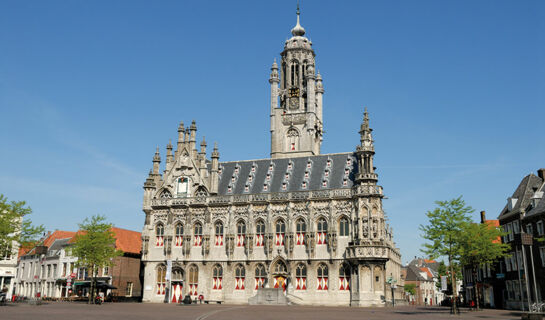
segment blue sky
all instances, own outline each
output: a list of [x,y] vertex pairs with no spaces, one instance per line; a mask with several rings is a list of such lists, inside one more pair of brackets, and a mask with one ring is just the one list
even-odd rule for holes
[[[278,58],[295,22],[295,1],[4,1],[0,3],[0,151],[0,191],[11,200],[26,200],[33,210],[32,220],[51,229],[77,230],[77,223],[95,213],[105,214],[116,226],[140,231],[143,225],[142,189],[156,146],[160,146],[163,156],[169,139],[175,141],[178,122],[197,120],[198,134],[210,142],[218,141],[222,161],[264,158],[269,156],[269,71],[274,57]],[[496,217],[523,176],[545,166],[545,148],[543,142],[545,112],[545,1],[303,1],[301,20],[317,54],[317,66],[325,81],[323,154],[355,150],[364,105],[368,107],[374,132],[378,175],[387,197],[383,203],[405,263],[420,252],[419,224],[426,223],[425,212],[434,208],[434,201],[462,196],[477,211],[486,210],[489,218]]]

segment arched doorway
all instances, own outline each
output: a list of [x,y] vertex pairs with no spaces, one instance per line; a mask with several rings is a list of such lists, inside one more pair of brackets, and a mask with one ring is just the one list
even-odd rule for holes
[[282,288],[284,292],[286,291],[288,274],[286,265],[284,261],[280,259],[273,264],[272,272],[271,273],[273,277],[273,284],[274,288]]
[[183,270],[180,268],[174,268],[172,271],[171,289],[172,295],[171,302],[174,303],[179,303],[183,298],[182,292],[183,288]]

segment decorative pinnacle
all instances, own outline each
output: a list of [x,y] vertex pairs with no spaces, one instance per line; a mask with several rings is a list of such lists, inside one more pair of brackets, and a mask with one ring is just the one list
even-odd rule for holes
[[197,129],[196,125],[196,121],[194,120],[193,120],[190,127],[190,131],[191,129],[192,131]]
[[172,150],[173,148],[170,138],[169,140],[169,144],[168,142],[166,149],[167,147],[167,150]]
[[155,154],[153,158],[153,162],[159,162],[161,161],[159,151],[159,147],[157,147],[156,150]]
[[207,146],[207,144],[205,140],[205,138],[203,135],[202,142],[199,144],[202,146]]
[[274,58],[274,60],[273,64],[271,68],[271,70],[275,70],[276,69],[277,71],[278,67],[277,62],[276,63],[276,58]]
[[183,132],[184,130],[184,125],[183,121],[181,121],[178,128],[178,132]]

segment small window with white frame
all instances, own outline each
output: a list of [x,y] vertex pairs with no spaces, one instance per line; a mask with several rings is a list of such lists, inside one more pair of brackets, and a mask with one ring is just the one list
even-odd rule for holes
[[541,220],[536,223],[536,227],[537,235],[539,236],[543,236],[545,233],[543,220]]
[[542,265],[544,268],[545,266],[545,247],[540,247],[539,249]]
[[532,223],[530,223],[526,225],[526,233],[531,234],[533,234],[533,228]]
[[519,221],[515,220],[514,222],[513,220],[513,230],[514,234],[519,234],[520,232]]

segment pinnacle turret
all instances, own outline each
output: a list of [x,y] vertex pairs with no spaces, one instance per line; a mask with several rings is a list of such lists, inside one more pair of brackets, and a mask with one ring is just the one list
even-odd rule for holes
[[300,24],[300,14],[299,5],[298,3],[296,12],[297,16],[297,21],[296,25],[291,31],[292,35],[295,36],[304,36],[305,32],[305,30]]

